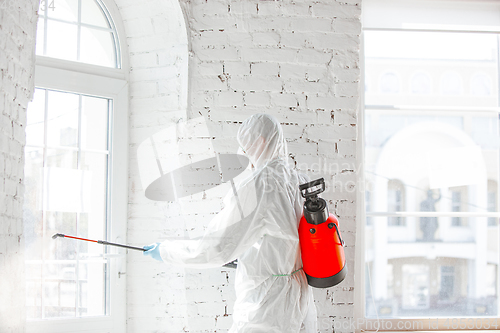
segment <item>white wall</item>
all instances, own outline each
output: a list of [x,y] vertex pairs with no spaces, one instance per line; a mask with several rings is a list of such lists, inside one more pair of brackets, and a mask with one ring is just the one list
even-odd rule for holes
[[24,258],[23,253],[24,248],[22,211],[23,199],[24,152],[25,138],[24,128],[26,123],[26,107],[33,94],[34,48],[38,1],[22,0],[0,2],[0,301],[0,332],[24,332],[25,328]]
[[[357,116],[360,91],[359,87],[360,1],[246,1],[182,0],[180,5],[174,0],[138,2],[134,0],[117,0],[127,33],[131,67],[130,165],[128,243],[143,245],[182,233],[192,219],[208,219],[221,207],[218,201],[184,203],[192,208],[191,212],[174,205],[152,202],[145,198],[136,156],[138,146],[152,135],[182,119],[203,115],[207,121],[214,147],[218,152],[236,149],[234,137],[240,122],[253,113],[262,112],[273,114],[282,122],[293,164],[313,176],[325,176],[330,187],[324,197],[329,200],[331,211],[338,215],[347,247],[349,274],[346,280],[335,288],[315,291],[321,332],[332,332],[335,319],[353,317],[354,281],[355,200]],[[195,270],[166,266],[142,257],[141,253],[129,253],[127,270],[128,286],[128,332],[224,332],[230,327],[234,296],[232,271],[225,269]],[[185,69],[189,60],[189,74]],[[182,21],[182,12],[187,21]]]

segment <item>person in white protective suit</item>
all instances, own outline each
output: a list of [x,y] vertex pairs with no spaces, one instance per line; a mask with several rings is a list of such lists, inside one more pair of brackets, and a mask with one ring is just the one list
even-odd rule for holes
[[237,138],[242,151],[246,154],[254,168],[252,176],[238,184],[236,193],[230,192],[224,201],[225,205],[223,209],[210,223],[203,237],[197,240],[169,240],[147,246],[145,254],[167,263],[183,265],[187,267],[200,268],[219,267],[238,258],[235,282],[236,300],[234,305],[233,324],[229,332],[234,333],[294,333],[298,332],[317,333],[316,310],[313,300],[312,289],[308,284],[301,262],[298,229],[303,202],[298,185],[308,181],[289,166],[287,162],[287,150],[281,126],[274,117],[264,114],[255,114],[244,121],[238,131]]

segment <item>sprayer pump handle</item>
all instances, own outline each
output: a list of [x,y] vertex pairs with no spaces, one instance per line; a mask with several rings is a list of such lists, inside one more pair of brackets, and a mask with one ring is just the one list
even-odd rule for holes
[[[301,195],[305,198],[314,197],[326,190],[325,189],[325,183],[324,178],[320,178],[304,184],[299,185],[299,188],[301,192]],[[319,188],[313,191],[308,191],[312,188],[316,186],[320,186]]]

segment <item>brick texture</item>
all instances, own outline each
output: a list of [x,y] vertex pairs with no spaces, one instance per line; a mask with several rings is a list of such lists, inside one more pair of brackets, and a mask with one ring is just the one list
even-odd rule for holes
[[33,93],[34,51],[38,1],[22,0],[11,1],[1,0],[0,5],[0,301],[0,332],[25,332],[24,256],[23,225],[23,177],[26,113],[27,103],[31,100]]
[[[201,232],[199,225],[208,220],[221,208],[220,195],[209,198],[197,196],[175,204],[150,201],[145,198],[137,152],[141,144],[180,120],[204,116],[210,131],[211,142],[216,152],[235,152],[236,146],[235,135],[240,122],[252,114],[262,111],[276,116],[282,124],[289,146],[290,162],[313,178],[325,177],[330,187],[324,196],[332,212],[338,215],[347,245],[349,275],[341,285],[327,290],[315,290],[320,332],[332,332],[336,320],[353,318],[354,312],[354,251],[356,208],[356,154],[357,118],[360,90],[359,46],[361,29],[360,18],[360,1],[309,0],[299,1],[213,0],[181,0],[180,4],[173,0],[140,2],[131,0],[117,0],[126,30],[131,65],[130,80],[131,108],[128,242],[145,245],[169,237],[191,235]],[[228,332],[232,319],[234,271],[225,269],[194,270],[162,265],[144,258],[140,253],[129,253],[127,263],[127,332]],[[202,154],[187,141],[182,141],[182,152],[192,158]]]
[[[201,226],[221,208],[222,190],[211,196],[194,196],[178,203],[153,202],[145,198],[137,152],[141,144],[179,121],[204,116],[210,133],[205,143],[219,153],[236,151],[235,135],[240,122],[253,113],[265,112],[276,116],[282,123],[289,146],[290,163],[313,178],[326,177],[329,187],[324,196],[333,212],[338,215],[347,245],[349,275],[340,286],[315,292],[320,332],[332,332],[336,320],[352,318],[354,305],[354,263],[357,117],[360,91],[359,85],[360,1],[350,0],[259,1],[255,0],[156,0],[148,1],[116,0],[125,26],[130,62],[130,158],[128,242],[142,245],[173,236],[183,237],[201,234]],[[22,204],[26,106],[33,93],[34,48],[38,0],[0,0],[0,301],[0,332],[21,332],[25,331]],[[127,332],[227,332],[231,324],[234,299],[234,272],[224,268],[199,270],[160,265],[135,252],[127,256]],[[189,160],[204,156],[206,149],[186,137],[179,141],[180,152]]]

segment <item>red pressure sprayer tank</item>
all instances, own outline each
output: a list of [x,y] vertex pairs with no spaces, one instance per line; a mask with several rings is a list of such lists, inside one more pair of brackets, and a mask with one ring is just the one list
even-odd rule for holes
[[302,196],[306,199],[304,204],[302,217],[299,226],[299,235],[303,268],[308,280],[308,284],[317,288],[326,288],[334,286],[340,283],[345,277],[347,272],[346,261],[344,251],[344,242],[341,237],[339,229],[339,224],[337,219],[333,214],[329,213],[326,201],[317,196],[325,190],[325,183],[323,178],[299,185]]

